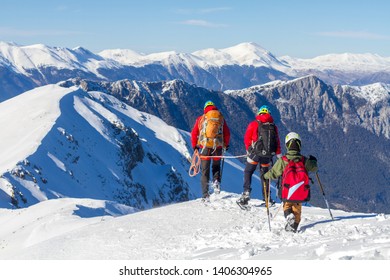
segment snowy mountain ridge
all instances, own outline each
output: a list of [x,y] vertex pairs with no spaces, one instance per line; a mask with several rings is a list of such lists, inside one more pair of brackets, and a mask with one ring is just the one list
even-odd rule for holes
[[[0,103],[0,125],[4,136],[0,140],[0,157],[3,159],[0,166],[0,206],[5,208],[26,207],[46,200],[65,197],[99,199],[110,200],[140,209],[149,208],[174,202],[190,200],[200,195],[199,180],[188,175],[190,153],[189,134],[170,126],[155,116],[141,112],[127,105],[110,95],[95,91],[86,92],[77,87],[66,88],[56,85],[49,85],[32,90],[16,97]],[[226,161],[227,181],[226,190],[237,191],[241,188],[241,170],[237,167],[241,165],[236,160]]]
[[365,54],[355,54],[351,53],[322,55],[314,58],[308,59],[293,58],[288,56],[283,56],[278,58],[258,44],[249,42],[239,44],[235,46],[222,49],[217,49],[211,48],[197,51],[190,53],[180,53],[173,51],[147,54],[139,53],[129,49],[108,49],[95,54],[84,48],[78,47],[71,49],[60,47],[51,47],[41,44],[22,46],[12,43],[0,42],[0,52],[1,56],[13,65],[17,66],[20,71],[27,69],[32,69],[38,66],[57,66],[58,69],[65,68],[69,69],[80,68],[85,68],[91,71],[95,67],[116,67],[121,64],[128,65],[133,65],[138,67],[156,63],[162,63],[166,66],[183,62],[188,65],[198,66],[203,68],[228,65],[243,65],[259,67],[264,66],[279,70],[298,69],[296,70],[309,69],[318,69],[322,70],[329,69],[355,71],[390,71],[390,57],[382,57],[376,54],[367,53]]
[[68,70],[80,69],[87,70],[98,75],[100,75],[94,70],[100,67],[115,68],[119,65],[113,61],[107,60],[81,47],[78,47],[71,49],[60,47],[50,47],[42,44],[38,44],[26,46],[21,46],[14,44],[0,42],[0,53],[2,58],[17,69],[19,73],[30,75],[29,70],[41,67],[54,67],[60,70],[63,69],[70,69]]
[[174,51],[146,54],[140,53],[127,49],[120,49],[104,50],[96,54],[82,47],[77,47],[72,49],[61,47],[52,47],[41,44],[22,46],[12,43],[0,42],[0,71],[4,78],[0,83],[0,101],[4,100],[38,86],[57,83],[61,81],[76,77],[106,81],[112,81],[124,79],[132,79],[146,82],[179,79],[213,90],[221,90],[240,89],[277,80],[288,80],[312,74],[331,84],[343,84],[359,86],[380,82],[390,84],[390,58],[382,57],[372,54],[332,54],[309,59],[290,58],[285,56],[279,58],[256,43],[242,43],[228,48],[218,49],[211,48],[188,53],[181,53]]
[[293,58],[288,56],[283,56],[278,59],[288,64],[291,68],[299,70],[306,69],[311,69],[328,70],[330,69],[342,71],[360,71],[364,72],[379,71],[390,71],[390,57],[382,57],[376,54],[367,53],[363,54],[345,53],[340,54],[330,54],[318,56],[314,58],[308,59]]
[[[390,98],[390,84],[380,83],[376,83],[363,86],[356,86],[344,85],[340,87],[345,91],[352,91],[351,95],[361,98],[363,98],[373,105],[378,102],[385,101]],[[310,75],[286,81],[277,80],[263,84],[250,87],[239,90],[225,90],[225,94],[244,96],[249,92],[253,92],[257,91],[260,92],[266,90],[270,90],[296,84],[297,82],[312,78],[317,79],[315,75]],[[278,101],[283,102],[282,99]]]

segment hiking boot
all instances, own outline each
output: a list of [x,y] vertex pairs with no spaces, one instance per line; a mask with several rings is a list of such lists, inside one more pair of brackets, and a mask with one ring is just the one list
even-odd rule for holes
[[[276,202],[276,201],[271,198],[269,202],[269,207],[274,205]],[[260,204],[261,206],[265,206],[266,205],[266,201],[264,200],[260,200],[261,203]]]
[[244,192],[241,197],[237,200],[237,204],[238,203],[242,205],[248,205],[248,201],[250,200],[250,196],[249,192]]
[[286,217],[286,221],[285,230],[291,232],[296,232],[298,224],[296,223],[295,222],[295,217],[293,213],[291,213]]
[[220,182],[217,180],[215,180],[212,186],[214,190],[215,195],[216,194],[219,194],[220,192]]
[[201,199],[202,204],[203,203],[209,203],[210,201],[210,197],[208,196],[204,197]]

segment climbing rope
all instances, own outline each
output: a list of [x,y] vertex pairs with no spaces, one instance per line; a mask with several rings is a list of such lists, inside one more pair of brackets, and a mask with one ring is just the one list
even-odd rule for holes
[[206,156],[200,155],[201,160],[202,159],[213,158],[222,158],[220,159],[225,158],[225,159],[228,158],[238,158],[245,157],[248,155],[244,154],[246,155],[232,156],[223,156],[225,155],[219,156]]
[[196,149],[193,154],[191,164],[189,170],[189,176],[193,177],[197,175],[200,171],[200,167],[201,159],[198,150]]
[[200,169],[201,159],[205,159],[218,158],[222,159],[231,158],[238,158],[245,157],[248,155],[231,156],[227,156],[223,155],[219,156],[206,156],[200,155],[198,150],[196,149],[193,154],[191,161],[191,164],[189,170],[189,176],[193,177],[200,173]]

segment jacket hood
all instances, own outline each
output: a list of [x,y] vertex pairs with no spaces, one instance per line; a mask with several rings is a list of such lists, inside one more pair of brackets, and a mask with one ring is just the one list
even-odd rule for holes
[[204,114],[205,114],[210,111],[213,110],[218,110],[218,108],[216,106],[212,105],[208,106],[204,109]]
[[261,115],[257,115],[256,118],[258,120],[262,122],[263,123],[269,122],[272,123],[274,122],[273,117],[269,114],[259,114]]

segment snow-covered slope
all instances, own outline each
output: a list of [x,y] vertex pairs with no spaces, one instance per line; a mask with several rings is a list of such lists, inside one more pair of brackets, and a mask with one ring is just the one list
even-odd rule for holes
[[210,204],[205,205],[199,200],[176,204],[114,218],[115,214],[124,213],[132,209],[120,209],[112,204],[108,206],[107,202],[101,201],[61,199],[43,202],[22,210],[0,210],[0,245],[0,259],[57,259],[90,260],[94,259],[127,260],[242,260],[246,259],[283,260],[305,260],[322,259],[329,260],[390,259],[390,218],[386,215],[350,213],[339,211],[332,211],[335,221],[331,220],[327,209],[303,207],[303,218],[298,233],[294,234],[284,231],[284,218],[278,204],[270,209],[272,216],[271,231],[269,231],[265,207],[259,207],[259,200],[251,200],[252,209],[248,212],[239,209],[235,202],[239,195],[232,193],[222,192],[218,196],[212,195]]
[[[94,91],[86,92],[76,87],[65,88],[58,85],[48,85],[25,93],[0,104],[0,126],[3,135],[0,139],[0,156],[2,160],[0,166],[0,207],[25,207],[45,200],[66,197],[111,200],[141,209],[200,197],[200,178],[188,176],[190,152],[189,133],[178,130],[154,116],[139,111],[121,102],[111,95]],[[224,190],[241,192],[242,184],[242,164],[235,159],[225,161]]]
[[163,63],[164,65],[175,64],[179,62],[183,62],[188,65],[195,65],[204,68],[211,66],[220,67],[224,65],[251,65],[257,67],[263,66],[280,68],[288,66],[283,64],[268,51],[254,43],[243,43],[232,47],[223,49],[213,49],[213,48],[197,51],[190,54],[172,52],[167,52],[155,53],[146,55],[137,53],[130,50],[104,50],[98,54],[103,57],[115,60],[127,65],[143,65],[155,63]]
[[390,94],[390,84],[377,83],[373,84],[364,86],[343,86],[344,90],[350,88],[354,90],[354,95],[359,96],[357,97],[363,98],[373,105],[378,102],[381,101],[388,99]]
[[22,46],[11,43],[0,42],[0,57],[5,60],[16,68],[18,72],[27,75],[31,75],[29,70],[49,67],[54,67],[59,70],[64,69],[72,70],[79,69],[97,74],[96,69],[100,67],[112,68],[116,68],[119,64],[112,60],[107,60],[81,47],[77,47],[73,49],[58,47],[51,47],[41,44]]
[[292,69],[299,70],[304,70],[313,69],[326,71],[325,70],[343,71],[362,72],[390,71],[390,58],[382,57],[376,54],[364,53],[366,54],[341,53],[343,54],[332,54],[324,55],[309,59],[294,58],[287,56],[280,57],[280,61],[281,60],[290,65]]
[[255,43],[242,43],[235,46],[227,48],[221,49],[215,49],[211,48],[194,52],[192,54],[202,58],[205,62],[205,66],[214,66],[235,65],[233,64],[259,67],[268,67],[280,70],[285,70],[290,67],[279,60],[272,54],[268,51],[262,47]]

